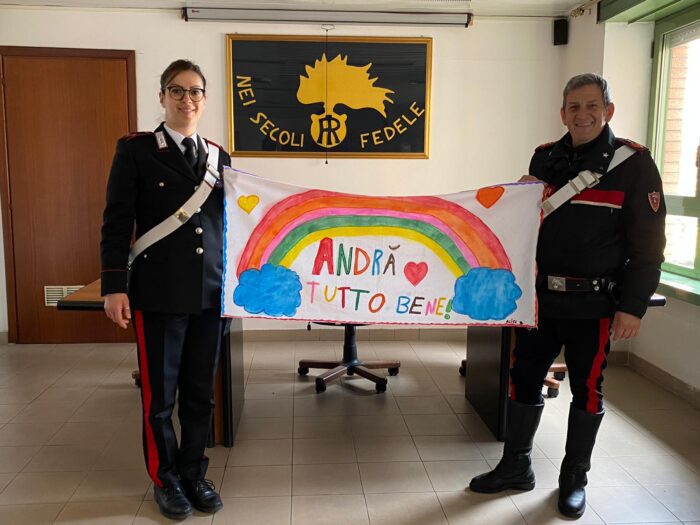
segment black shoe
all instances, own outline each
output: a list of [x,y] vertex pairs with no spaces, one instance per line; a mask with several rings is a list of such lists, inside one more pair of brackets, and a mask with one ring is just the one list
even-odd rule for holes
[[585,487],[587,483],[587,473],[591,467],[591,457],[597,435],[604,413],[588,413],[571,405],[569,413],[566,448],[566,454],[560,470],[558,504],[559,511],[565,516],[576,519],[581,517],[585,511],[586,505]]
[[513,401],[509,401],[507,410],[506,437],[503,456],[496,468],[491,471],[473,478],[469,486],[472,491],[482,493],[494,493],[509,489],[521,490],[525,491],[535,489],[535,476],[531,466],[530,456],[533,444],[534,435],[538,426],[544,405],[527,405]]
[[534,490],[535,486],[535,479],[534,472],[529,464],[521,465],[514,463],[501,460],[495,469],[491,471],[477,476],[472,479],[469,486],[473,492],[484,493],[495,493],[510,489],[524,491]]
[[586,505],[586,500],[585,487],[587,483],[587,477],[585,473],[562,473],[559,478],[559,484],[558,507],[561,514],[567,517],[577,519],[581,517],[585,511]]
[[215,490],[214,483],[209,480],[202,479],[196,480],[181,480],[184,490],[195,509],[205,513],[215,513],[224,507],[219,495]]
[[157,504],[162,515],[171,519],[180,520],[187,518],[192,514],[192,506],[186,496],[181,485],[177,484],[162,487],[154,486],[154,499]]

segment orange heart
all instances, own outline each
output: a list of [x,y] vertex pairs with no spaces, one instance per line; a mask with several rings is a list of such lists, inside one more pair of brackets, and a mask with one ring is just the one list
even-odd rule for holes
[[260,200],[259,196],[255,195],[250,195],[248,196],[242,196],[238,198],[237,202],[240,208],[244,210],[246,213],[250,214],[253,209],[257,206]]
[[478,189],[476,197],[479,203],[483,205],[485,208],[489,208],[495,204],[501,197],[504,194],[505,190],[502,186],[494,186]]

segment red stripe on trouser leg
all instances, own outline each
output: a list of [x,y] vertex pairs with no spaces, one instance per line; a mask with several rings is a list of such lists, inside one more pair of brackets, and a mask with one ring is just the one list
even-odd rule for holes
[[[511,377],[509,373],[508,375],[509,381],[509,397],[512,401],[516,401],[515,394],[515,387]],[[516,360],[515,353],[511,351],[510,365],[510,369],[508,370],[513,370],[514,366]],[[515,335],[511,336],[515,338]]]
[[138,309],[135,313],[135,326],[137,337],[137,344],[139,355],[144,425],[144,430],[146,437],[146,456],[147,468],[149,475],[156,486],[161,487],[164,486],[157,474],[159,467],[159,459],[158,452],[152,428],[150,423],[151,389],[146,351],[145,335],[143,321],[143,313]]
[[599,402],[596,389],[601,373],[602,365],[606,357],[605,349],[609,341],[610,320],[607,318],[603,318],[599,322],[598,350],[594,358],[588,378],[586,383],[588,392],[588,399],[586,407],[586,411],[590,413],[599,413]]

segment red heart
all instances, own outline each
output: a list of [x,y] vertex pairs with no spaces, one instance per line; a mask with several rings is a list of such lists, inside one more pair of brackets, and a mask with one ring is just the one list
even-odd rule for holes
[[423,262],[418,263],[412,262],[408,262],[404,268],[404,274],[408,280],[412,284],[416,286],[424,279],[428,271],[428,267],[427,263]]

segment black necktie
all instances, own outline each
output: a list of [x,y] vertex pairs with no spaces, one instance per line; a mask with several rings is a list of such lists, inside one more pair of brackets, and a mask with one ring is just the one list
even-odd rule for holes
[[194,141],[191,137],[187,137],[182,140],[182,144],[185,148],[184,156],[190,166],[196,171],[197,159],[197,155]]

